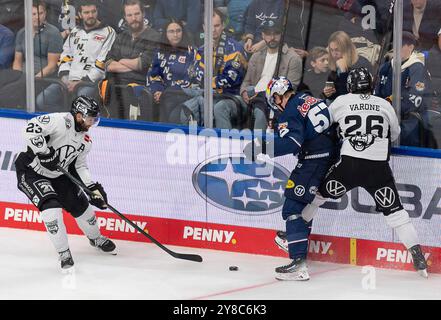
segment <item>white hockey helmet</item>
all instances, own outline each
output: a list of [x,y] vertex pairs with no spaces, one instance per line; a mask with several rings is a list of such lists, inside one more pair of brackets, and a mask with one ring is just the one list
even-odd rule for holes
[[274,78],[268,83],[266,91],[266,99],[269,106],[274,110],[278,112],[283,111],[283,109],[275,103],[274,99],[274,95],[276,94],[280,96],[283,96],[286,92],[290,91],[294,91],[294,88],[292,84],[288,78],[281,76],[280,77],[276,77]]

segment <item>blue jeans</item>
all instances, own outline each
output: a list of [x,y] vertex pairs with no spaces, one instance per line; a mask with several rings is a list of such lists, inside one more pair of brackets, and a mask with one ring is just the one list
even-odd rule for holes
[[[55,112],[65,112],[70,111],[71,107],[70,104],[64,107],[63,90],[59,84],[51,84],[37,96],[36,103],[36,111],[46,112],[50,113]],[[76,96],[84,95],[92,97],[96,96],[95,95],[95,87],[87,86],[79,86],[76,91]]]

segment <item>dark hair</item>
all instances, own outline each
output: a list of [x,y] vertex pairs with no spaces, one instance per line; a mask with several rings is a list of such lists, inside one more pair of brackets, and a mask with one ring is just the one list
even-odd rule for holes
[[[191,43],[190,39],[182,22],[178,20],[171,18],[173,19],[168,19],[166,23],[164,25],[164,30],[162,36],[161,43],[160,48],[161,46],[161,50],[168,50],[166,51],[174,50],[178,50],[183,49],[187,50]],[[167,37],[167,30],[168,26],[173,23],[177,24],[181,27],[182,31],[182,38],[180,43],[179,43],[177,48],[172,47]]]
[[96,0],[79,0],[77,4],[77,12],[81,12],[82,11],[81,8],[83,6],[96,6],[98,9],[98,6]]
[[43,7],[46,12],[47,10],[47,3],[45,1],[41,0],[33,0],[33,5],[31,6],[36,7],[38,8],[39,6]]
[[144,13],[144,7],[141,2],[140,0],[125,0],[122,7],[122,13],[124,17],[125,15],[125,10],[126,6],[129,6],[138,5],[141,11]]
[[222,11],[221,12],[218,8],[214,8],[213,11],[213,17],[217,15],[218,16],[219,16],[223,25],[225,22],[225,16]]

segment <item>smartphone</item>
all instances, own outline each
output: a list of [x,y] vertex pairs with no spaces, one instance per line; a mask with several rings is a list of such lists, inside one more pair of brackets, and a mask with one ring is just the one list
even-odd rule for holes
[[328,87],[335,88],[335,86],[334,82],[330,81],[326,81],[326,86],[324,87]]

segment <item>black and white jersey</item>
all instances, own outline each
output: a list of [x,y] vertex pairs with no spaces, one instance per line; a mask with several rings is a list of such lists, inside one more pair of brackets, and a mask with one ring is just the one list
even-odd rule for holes
[[51,146],[60,156],[60,166],[67,170],[69,166],[76,158],[75,168],[81,179],[87,185],[92,184],[86,160],[87,155],[90,151],[92,142],[90,136],[85,132],[77,132],[75,129],[74,118],[71,113],[52,113],[33,118],[28,121],[23,133],[28,149],[32,151],[33,160],[28,166],[37,173],[48,178],[57,178],[63,174],[58,171],[50,171],[42,166],[36,154],[41,153],[45,153]]
[[71,32],[64,44],[62,53],[59,62],[59,75],[67,71],[69,74],[68,80],[81,80],[87,76],[93,83],[105,77],[105,63],[107,55],[111,48],[115,40],[116,34],[114,30],[110,27],[100,27],[87,31],[79,27],[75,27]]
[[378,161],[384,161],[389,159],[390,146],[390,142],[396,140],[400,133],[400,128],[398,119],[392,106],[389,102],[384,99],[374,96],[366,94],[354,94],[350,93],[338,97],[329,107],[329,111],[331,115],[331,121],[339,124],[340,134],[343,140],[341,151],[341,155],[347,155],[352,157]]

